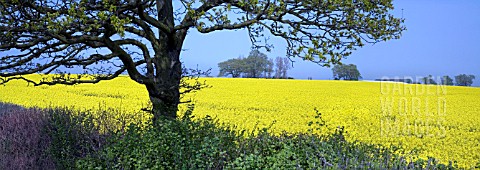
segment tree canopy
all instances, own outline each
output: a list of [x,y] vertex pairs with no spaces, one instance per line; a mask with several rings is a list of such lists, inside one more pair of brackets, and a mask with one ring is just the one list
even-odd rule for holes
[[244,73],[244,77],[254,78],[263,77],[268,70],[269,66],[273,64],[272,62],[271,64],[266,54],[259,52],[261,51],[256,50],[252,50],[247,58],[244,58],[244,67],[243,71]]
[[461,86],[471,86],[473,83],[474,78],[475,80],[475,76],[473,75],[460,74],[460,75],[455,76],[456,85]]
[[291,67],[291,62],[288,58],[280,57],[276,57],[275,60],[275,78],[286,79],[288,78],[287,72]]
[[234,78],[240,77],[255,78],[263,77],[267,78],[271,78],[270,76],[273,71],[273,67],[274,63],[267,56],[267,55],[257,50],[252,50],[248,57],[244,58],[240,57],[235,59],[231,59],[218,63],[218,66],[220,70],[219,76],[227,76],[231,75]]
[[[326,66],[339,63],[342,58],[350,55],[353,50],[366,44],[400,38],[402,32],[405,28],[402,19],[395,17],[388,12],[394,8],[391,0],[356,0],[352,1],[336,0],[182,0],[175,1],[163,0],[44,0],[37,1],[27,0],[0,0],[0,84],[19,79],[27,81],[35,86],[42,85],[93,83],[114,78],[125,72],[136,82],[145,85],[153,106],[152,111],[155,119],[162,116],[175,118],[180,98],[180,84],[182,77],[182,67],[180,56],[185,38],[190,30],[195,30],[200,33],[208,33],[224,30],[247,29],[254,48],[265,48],[269,51],[273,45],[268,42],[269,37],[276,37],[284,40],[287,44],[286,57],[297,57]],[[86,74],[71,76],[62,74],[37,81],[26,79],[24,75],[36,73],[68,73],[74,70],[81,70]]]
[[336,65],[332,68],[333,74],[333,78],[336,80],[358,80],[362,78],[362,77],[356,65],[352,64],[345,65],[341,64],[340,65]]
[[421,82],[424,84],[428,84],[435,85],[438,83],[434,80],[432,75],[430,75],[422,78],[421,77]]
[[441,79],[442,83],[441,81],[442,85],[454,85],[453,80],[450,76],[443,76]]
[[229,59],[229,60],[218,63],[218,66],[220,70],[218,76],[227,76],[231,75],[234,78],[240,77],[242,73],[243,73],[245,68],[244,67],[245,63],[243,59],[244,58],[238,58],[234,59]]

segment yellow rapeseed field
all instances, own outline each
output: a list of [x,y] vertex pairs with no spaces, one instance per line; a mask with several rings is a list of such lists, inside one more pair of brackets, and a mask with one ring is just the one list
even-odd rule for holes
[[[358,82],[314,80],[288,80],[205,78],[206,82],[213,87],[199,91],[186,97],[194,99],[195,108],[194,115],[199,118],[208,115],[218,118],[222,122],[238,126],[243,129],[252,130],[255,126],[262,127],[275,123],[272,128],[277,132],[285,131],[290,132],[304,132],[309,129],[308,122],[314,121],[315,108],[321,113],[329,128],[326,133],[331,132],[336,126],[345,126],[347,140],[356,140],[368,143],[400,146],[407,151],[415,151],[421,158],[434,157],[444,163],[448,160],[457,160],[460,167],[471,167],[480,161],[480,88],[421,85],[409,85],[398,83]],[[143,86],[135,83],[127,77],[120,77],[110,81],[101,82],[97,84],[86,84],[71,86],[62,85],[33,87],[21,81],[13,81],[4,86],[0,86],[0,101],[14,103],[30,107],[35,106],[42,107],[65,106],[74,107],[80,110],[95,110],[103,107],[119,109],[126,113],[138,113],[141,108],[146,106],[148,101],[147,92]],[[139,119],[148,119],[146,114],[138,114]],[[39,74],[31,76],[39,79]]]

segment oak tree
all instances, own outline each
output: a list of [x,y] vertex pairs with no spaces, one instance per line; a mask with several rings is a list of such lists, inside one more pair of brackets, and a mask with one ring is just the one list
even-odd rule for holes
[[229,59],[229,60],[218,63],[219,71],[219,77],[223,76],[227,76],[231,75],[234,78],[240,77],[243,72],[244,72],[245,68],[245,63],[244,58],[237,58],[233,59]]
[[337,64],[339,65],[335,65],[332,69],[333,74],[333,78],[336,80],[355,80],[357,81],[362,78],[362,77],[356,65],[352,64],[345,65],[343,64]]
[[240,76],[248,78],[254,78],[267,77],[273,70],[273,62],[268,59],[267,55],[257,50],[252,50],[247,58],[243,58],[245,57],[240,57],[235,59],[231,59],[218,63],[219,71],[219,76],[227,76],[231,75],[234,78],[240,77]]
[[[18,79],[27,81],[36,86],[43,85],[93,83],[114,78],[125,72],[136,82],[145,85],[152,103],[154,118],[164,117],[175,118],[181,94],[180,84],[182,77],[182,67],[180,56],[185,38],[191,30],[204,34],[224,30],[246,29],[251,40],[253,47],[270,49],[269,37],[283,39],[287,45],[286,56],[297,57],[326,66],[338,63],[344,57],[350,55],[352,51],[369,43],[375,43],[399,38],[404,28],[403,19],[394,17],[390,12],[393,8],[392,0],[178,0],[174,1],[166,0],[0,0],[0,84]],[[69,73],[81,69],[85,74],[76,75],[56,74],[37,81],[29,79],[24,75],[38,73],[46,74],[55,73]]]
[[244,72],[244,77],[251,78],[258,78],[264,75],[262,73],[266,72],[269,65],[272,64],[268,59],[267,55],[257,50],[252,50],[249,55],[248,57],[244,58],[245,67]]

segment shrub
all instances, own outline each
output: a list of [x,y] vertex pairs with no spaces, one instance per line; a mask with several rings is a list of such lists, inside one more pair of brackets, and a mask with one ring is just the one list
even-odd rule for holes
[[86,113],[80,113],[69,110],[65,108],[58,108],[54,109],[49,109],[43,110],[48,117],[48,122],[44,128],[51,139],[50,146],[48,150],[48,153],[54,161],[57,169],[73,169],[77,160],[95,152],[102,148],[105,143],[108,133],[104,134],[100,133],[99,127],[95,125],[95,119],[93,119],[92,114]]
[[235,157],[229,153],[235,153],[235,143],[239,138],[236,132],[227,128],[223,129],[216,126],[216,122],[208,118],[193,122],[190,118],[191,109],[181,120],[162,119],[150,126],[142,130],[135,125],[131,125],[125,133],[117,133],[110,141],[110,145],[97,155],[93,155],[76,163],[78,169],[94,169],[98,168],[107,169],[144,169],[151,168],[156,169],[160,168],[171,169],[217,169],[225,166],[227,162]]
[[1,103],[0,101],[0,116],[7,113],[14,111],[15,111],[21,110],[26,109],[22,107],[17,105],[5,103]]
[[[95,118],[92,113],[84,112],[74,112],[67,109],[48,109],[44,110],[16,108],[0,116],[0,169],[150,169],[329,169],[452,169],[457,168],[455,164],[440,164],[433,158],[412,161],[396,154],[403,151],[395,147],[386,147],[345,140],[343,127],[338,127],[334,134],[320,136],[313,133],[313,129],[305,133],[273,135],[268,128],[258,129],[247,134],[225,125],[219,123],[210,117],[192,120],[193,104],[182,118],[177,120],[163,119],[147,126],[141,122],[130,124],[128,129],[118,129],[118,125],[126,126],[125,122],[115,121],[111,118],[112,114],[107,112],[99,112]],[[321,114],[317,111],[316,130],[321,130],[325,123],[321,118]]]
[[18,106],[5,104],[0,104],[0,124],[0,169],[53,169],[54,166],[52,158],[47,154],[47,150],[50,145],[51,139],[50,137],[43,129],[48,122],[46,115],[37,109],[25,109]]
[[[104,111],[96,113],[96,118],[93,117],[94,114],[87,112],[78,112],[70,110],[66,108],[44,109],[27,109],[14,105],[0,103],[0,169],[71,169],[75,168],[75,162],[79,159],[96,152],[104,146],[109,135],[114,130],[120,130],[115,125],[120,124],[121,120],[113,121],[110,114]],[[116,123],[118,124],[108,126],[106,122],[111,123]],[[101,129],[104,133],[100,133]]]
[[[269,132],[268,128],[258,130],[247,134],[235,130],[224,125],[220,125],[214,120],[209,117],[192,121],[188,113],[181,120],[161,120],[155,124],[143,130],[133,125],[124,133],[117,133],[103,150],[77,162],[77,169],[203,169],[326,169],[394,169],[417,168],[448,168],[453,166],[438,164],[433,158],[426,161],[407,161],[404,157],[394,154],[400,150],[394,147],[389,148],[357,142],[350,142],[345,140],[343,134],[345,133],[341,127],[333,135],[323,136],[311,134],[291,134],[285,133],[276,136]],[[324,125],[324,122],[320,119],[316,125]],[[316,118],[322,118],[319,114]]]

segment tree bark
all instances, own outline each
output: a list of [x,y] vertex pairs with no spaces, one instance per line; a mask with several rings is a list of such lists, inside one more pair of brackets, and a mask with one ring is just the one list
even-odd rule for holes
[[179,53],[171,53],[161,58],[165,61],[157,62],[165,67],[159,67],[156,69],[162,69],[156,74],[154,79],[154,83],[150,84],[146,84],[147,92],[148,90],[150,100],[152,104],[153,122],[161,118],[168,118],[175,119],[177,115],[176,115],[180,101],[180,89],[179,85],[182,77],[181,65],[178,57]]
[[[153,121],[156,121],[161,118],[166,118],[175,119],[177,116],[178,106],[180,102],[180,87],[179,87],[182,76],[182,68],[179,56],[180,56],[181,49],[184,39],[177,36],[175,32],[166,32],[159,29],[158,41],[152,44],[154,47],[155,55],[151,62],[154,64],[155,72],[150,74],[151,78],[153,82],[149,84],[145,84],[152,104]],[[157,0],[158,20],[168,26],[168,28],[173,30],[174,21],[172,1],[166,0]]]

